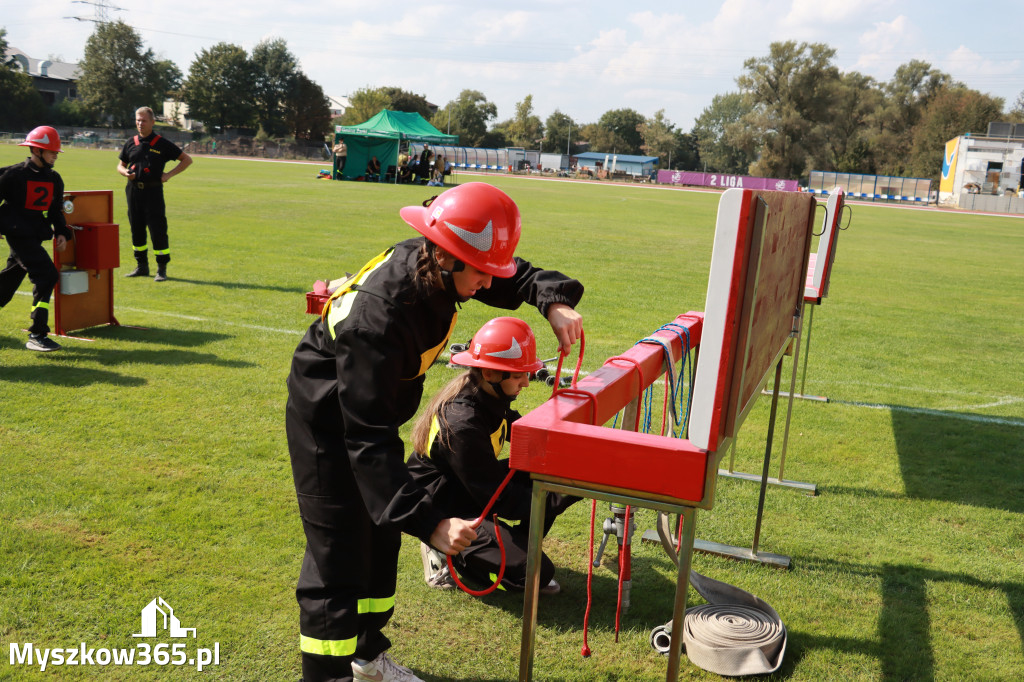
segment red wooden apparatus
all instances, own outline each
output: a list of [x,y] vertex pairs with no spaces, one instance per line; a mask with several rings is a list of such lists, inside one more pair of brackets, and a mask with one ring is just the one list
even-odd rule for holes
[[[782,449],[779,458],[778,476],[766,479],[769,484],[805,491],[813,496],[817,494],[816,484],[784,479],[784,473],[794,397],[828,403],[828,397],[803,394],[804,390],[812,331],[814,310],[828,296],[831,271],[835,258],[839,231],[845,205],[845,195],[842,188],[836,186],[829,195],[816,252],[809,253],[807,274],[803,298],[803,310],[810,309],[806,316],[801,313],[800,332],[792,343],[792,373],[789,391],[779,395],[788,399],[787,411]],[[728,468],[719,471],[719,475],[750,481],[760,481],[760,475],[737,472],[733,470],[733,457],[730,456]],[[795,392],[804,317],[806,321],[806,339],[800,393]]]
[[[712,509],[719,461],[756,400],[770,371],[776,369],[772,421],[773,426],[783,354],[790,342],[804,290],[815,201],[809,194],[731,189],[721,195],[705,312],[680,314],[674,323],[689,330],[690,346],[699,348],[688,439],[631,432],[642,391],[683,356],[680,336],[665,330],[652,334],[671,349],[671,359],[660,344],[638,344],[580,381],[572,390],[557,392],[550,400],[512,424],[510,467],[530,472],[534,480],[519,680],[532,679],[544,507],[547,492],[559,492],[681,515],[682,524],[667,679],[678,679],[686,596],[695,536],[696,509]],[[625,407],[622,430],[602,426]]]
[[113,190],[97,190],[93,191],[66,191],[64,197],[64,209],[66,222],[72,229],[73,236],[62,253],[54,250],[54,260],[62,274],[54,293],[54,329],[56,334],[66,336],[71,331],[109,324],[117,325],[113,307],[113,270],[119,266],[118,225],[113,223]]

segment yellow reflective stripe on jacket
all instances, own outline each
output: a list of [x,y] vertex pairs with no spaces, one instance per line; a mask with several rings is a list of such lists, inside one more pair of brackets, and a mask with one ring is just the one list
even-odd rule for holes
[[356,296],[345,296],[353,292],[352,286],[364,283],[371,273],[389,259],[394,250],[390,248],[365,264],[361,270],[342,284],[330,297],[323,307],[322,318],[326,323],[332,339],[336,338],[334,327],[348,316]]
[[[497,581],[497,574],[493,573],[489,573],[489,577],[492,584]],[[506,591],[506,589],[503,585],[499,584],[496,589],[500,591]]]
[[495,457],[500,455],[503,445],[506,440],[508,426],[507,421],[503,419],[501,424],[495,432],[490,435]]
[[310,637],[304,635],[300,635],[300,651],[307,653],[328,656],[349,656],[354,655],[357,644],[357,637],[354,637],[342,640],[321,640]]
[[429,432],[425,449],[424,457],[430,458],[433,444],[440,432],[440,428],[437,413],[432,418]]
[[421,353],[421,365],[418,373],[413,378],[423,375],[440,355],[442,351],[446,346],[454,330],[458,316],[457,311],[453,316],[449,330],[443,340],[436,346]]
[[381,598],[365,598],[358,601],[357,610],[359,614],[374,613],[383,613],[395,607],[395,596]]

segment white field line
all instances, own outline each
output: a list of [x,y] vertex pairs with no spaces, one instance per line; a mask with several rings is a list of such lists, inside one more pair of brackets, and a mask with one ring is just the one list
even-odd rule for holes
[[[868,403],[855,401],[848,401],[831,399],[830,402],[858,407],[880,410],[885,410],[933,416],[987,424],[995,424],[1019,427],[1024,427],[1024,419],[998,417],[994,417],[926,408],[920,408],[896,405]],[[977,406],[969,409],[976,409],[984,406]],[[1010,402],[1020,402],[1019,398]]]

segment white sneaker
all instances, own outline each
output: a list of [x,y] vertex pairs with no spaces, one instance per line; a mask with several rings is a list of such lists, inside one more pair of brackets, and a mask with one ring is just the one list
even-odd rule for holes
[[372,661],[362,664],[353,661],[351,665],[353,672],[354,680],[366,682],[425,682],[414,674],[412,670],[392,661],[386,652],[382,652]]
[[431,587],[436,589],[449,590],[456,587],[455,583],[450,574],[444,554],[430,546],[421,542],[421,557],[423,565],[425,582]]
[[554,595],[560,593],[561,588],[559,584],[556,580],[552,578],[550,582],[545,586],[541,587],[539,590],[539,594],[548,595]]

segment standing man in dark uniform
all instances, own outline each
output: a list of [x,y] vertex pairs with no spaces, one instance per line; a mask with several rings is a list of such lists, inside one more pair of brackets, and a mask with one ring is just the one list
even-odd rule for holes
[[[155,116],[151,107],[141,107],[136,112],[136,126],[139,134],[128,140],[122,150],[117,171],[129,180],[126,189],[128,215],[137,267],[125,277],[149,276],[147,226],[152,240],[157,268],[156,281],[167,281],[166,266],[170,259],[170,255],[163,189],[163,184],[189,167],[192,162],[191,157],[172,142],[153,132]],[[175,160],[179,161],[170,171],[164,172],[165,163]]]
[[52,169],[62,146],[56,130],[49,126],[41,126],[32,130],[19,146],[29,146],[31,155],[25,162],[4,169],[0,174],[0,233],[6,238],[10,251],[6,265],[0,273],[0,309],[9,302],[27,274],[33,284],[33,298],[30,316],[32,321],[26,346],[30,351],[58,351],[62,347],[48,337],[49,329],[48,323],[50,298],[59,278],[58,270],[43,244],[56,236],[57,251],[64,251],[66,242],[72,235],[68,228],[62,211],[64,188],[62,177]]

